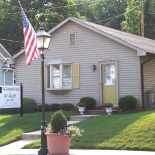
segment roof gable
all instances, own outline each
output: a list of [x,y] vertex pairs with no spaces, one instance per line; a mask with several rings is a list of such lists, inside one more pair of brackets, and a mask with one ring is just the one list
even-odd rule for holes
[[[52,33],[68,22],[71,21],[75,23],[85,27],[100,34],[109,38],[117,42],[133,49],[137,51],[137,55],[139,56],[142,55],[146,55],[146,51],[147,52],[155,54],[155,42],[154,40],[143,37],[128,33],[118,30],[93,23],[89,22],[79,19],[73,17],[69,17],[63,21],[56,26],[47,33],[51,34]],[[13,58],[15,58],[17,57],[25,51],[24,49],[22,50],[13,56]]]
[[63,21],[55,27],[48,32],[48,33],[52,33],[53,32],[69,21],[75,22],[76,23],[89,29],[107,37],[113,40],[122,44],[135,50],[144,52],[155,53],[155,42],[154,40],[143,37],[128,33],[118,30],[100,25],[93,23],[89,22],[79,19],[72,17],[68,17],[67,19]]

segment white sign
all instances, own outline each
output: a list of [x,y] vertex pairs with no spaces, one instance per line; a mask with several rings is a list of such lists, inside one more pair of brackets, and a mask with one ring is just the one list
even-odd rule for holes
[[21,107],[21,103],[20,90],[20,86],[0,86],[0,108],[17,108]]

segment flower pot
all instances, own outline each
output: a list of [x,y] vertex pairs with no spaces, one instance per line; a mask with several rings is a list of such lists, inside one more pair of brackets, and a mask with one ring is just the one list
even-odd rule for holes
[[78,107],[80,114],[84,115],[83,114],[84,110],[85,112],[85,107]]
[[107,113],[109,114],[107,115],[111,115],[112,111],[112,108],[114,107],[107,107],[109,108],[105,108]]
[[47,141],[47,143],[49,155],[55,155],[62,154],[69,155],[70,141],[70,137],[68,136],[61,135],[57,133],[46,133]]

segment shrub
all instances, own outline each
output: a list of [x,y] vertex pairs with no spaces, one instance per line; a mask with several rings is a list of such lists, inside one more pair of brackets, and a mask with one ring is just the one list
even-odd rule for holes
[[28,98],[24,97],[26,98],[23,98],[23,112],[26,113],[30,113],[38,111],[37,110],[37,105],[34,99]]
[[137,105],[137,100],[134,96],[128,95],[127,96],[121,97],[119,100],[118,104],[119,108],[123,110],[123,111],[134,110],[136,109]]
[[70,103],[65,103],[60,105],[60,110],[69,111],[73,109],[73,105]]
[[19,113],[19,108],[2,108],[4,109],[0,109],[0,114],[15,114]]
[[[39,112],[43,111],[42,110],[42,104],[40,105],[38,105],[37,110]],[[48,111],[49,111],[49,105],[47,104],[45,104],[45,112]]]
[[76,104],[78,107],[85,107],[87,105],[83,102],[80,102]]
[[64,129],[64,127],[67,127],[67,120],[66,116],[61,112],[63,111],[58,110],[60,111],[57,111],[52,115],[51,120],[51,129],[52,129],[54,133],[56,133],[60,132],[61,129]]
[[111,103],[103,103],[103,108],[106,108],[113,107],[113,104]]
[[60,104],[55,103],[50,105],[49,106],[49,111],[58,111],[60,108]]
[[93,110],[95,108],[96,104],[96,102],[94,98],[90,97],[82,97],[80,100],[80,102],[84,102],[86,105],[86,109],[89,110]]

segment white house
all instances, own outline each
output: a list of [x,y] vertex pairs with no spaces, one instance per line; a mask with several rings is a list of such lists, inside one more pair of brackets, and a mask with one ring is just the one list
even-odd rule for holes
[[[148,99],[147,92],[155,83],[155,41],[153,40],[120,31],[100,25],[78,19],[77,18],[69,17],[48,32],[52,36],[49,49],[45,54],[45,83],[46,87],[45,92],[45,104],[60,103],[70,103],[75,104],[79,101],[81,97],[87,97],[85,96],[93,97],[97,102],[97,106],[99,106],[103,103],[111,102],[117,107],[119,98],[126,95],[134,95],[138,100],[139,107],[143,107],[144,108],[148,106]],[[16,84],[18,85],[22,82],[24,91],[24,96],[35,99],[38,104],[41,104],[41,88],[40,84],[41,79],[40,70],[41,63],[39,58],[34,60],[30,66],[26,64],[25,52],[22,50],[12,57],[15,59],[16,71]]]

